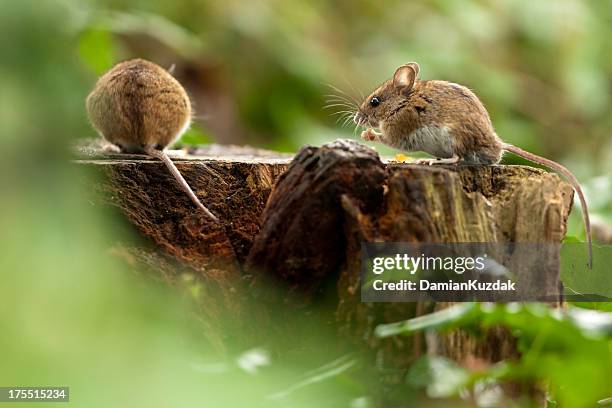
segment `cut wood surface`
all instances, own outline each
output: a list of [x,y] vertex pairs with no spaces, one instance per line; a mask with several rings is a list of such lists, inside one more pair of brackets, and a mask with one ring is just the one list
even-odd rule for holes
[[[304,147],[294,157],[254,148],[210,146],[170,154],[192,188],[205,205],[220,218],[222,224],[216,225],[194,207],[185,194],[178,188],[162,163],[143,156],[107,153],[96,143],[87,142],[77,148],[78,163],[102,175],[95,184],[101,200],[121,210],[127,220],[166,255],[201,273],[204,279],[216,281],[229,297],[246,279],[248,292],[268,283],[272,279],[287,286],[282,296],[307,303],[329,296],[330,287],[334,293],[336,324],[342,339],[376,350],[379,363],[390,369],[386,384],[399,383],[402,372],[426,346],[417,338],[376,339],[371,333],[376,325],[413,317],[417,311],[414,303],[361,303],[359,287],[361,241],[424,242],[562,242],[573,195],[571,187],[556,175],[525,166],[429,166],[381,161],[375,150],[350,140],[338,140],[321,147]],[[483,339],[476,339],[458,330],[427,344],[429,348],[460,362],[477,359],[492,363],[517,354],[512,336],[503,329],[494,329]],[[537,277],[539,283],[551,288],[559,286],[559,253],[549,253],[536,269],[517,268],[523,277]],[[438,303],[434,308],[447,307]]]
[[168,152],[174,162],[198,197],[221,221],[220,226],[206,218],[189,200],[160,161],[146,156],[106,152],[98,141],[77,145],[78,164],[86,165],[102,173],[101,182],[95,186],[103,193],[99,196],[108,203],[121,209],[142,234],[151,239],[168,253],[197,268],[244,261],[254,238],[259,231],[259,220],[270,192],[278,176],[286,170],[292,156],[248,147],[212,145],[187,151],[178,150]]

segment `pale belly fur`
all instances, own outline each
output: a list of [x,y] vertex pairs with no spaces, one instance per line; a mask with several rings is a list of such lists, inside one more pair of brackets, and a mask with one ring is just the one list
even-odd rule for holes
[[453,155],[453,139],[449,128],[436,126],[424,126],[409,134],[407,138],[403,138],[401,142],[397,143],[395,147],[407,151],[420,151],[425,152],[435,157],[442,158],[451,158]]

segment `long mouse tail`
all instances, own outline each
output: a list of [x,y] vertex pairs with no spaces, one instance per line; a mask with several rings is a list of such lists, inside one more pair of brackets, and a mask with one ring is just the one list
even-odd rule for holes
[[149,155],[159,159],[164,163],[184,191],[188,195],[195,205],[201,209],[205,214],[216,222],[218,222],[218,218],[207,209],[201,202],[192,190],[184,178],[174,164],[165,151],[156,149],[153,147],[146,147],[145,152]]
[[526,151],[513,145],[504,143],[503,145],[503,149],[522,157],[530,161],[541,164],[549,168],[558,172],[568,179],[574,188],[578,195],[581,205],[586,234],[587,243],[588,243],[589,258],[588,265],[589,269],[592,269],[593,262],[592,245],[590,222],[588,207],[585,199],[584,194],[578,181],[572,173],[565,167],[553,161]]

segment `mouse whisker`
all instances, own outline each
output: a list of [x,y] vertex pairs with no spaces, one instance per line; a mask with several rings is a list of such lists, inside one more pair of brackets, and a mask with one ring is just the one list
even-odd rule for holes
[[341,95],[343,95],[354,101],[355,101],[355,98],[351,95],[345,91],[333,85],[329,84],[329,86]]
[[344,78],[344,81],[347,83],[354,93],[359,94],[361,100],[365,100],[365,96],[362,91],[356,89],[348,79]]
[[350,122],[352,119],[352,114],[348,113],[344,113],[343,115],[337,118],[336,123],[338,123],[342,122],[342,127],[346,126],[346,124],[350,123]]
[[330,115],[333,116],[338,116],[337,121],[344,120],[349,114],[349,112],[347,111],[339,111],[341,112],[336,112]]
[[345,94],[341,93],[332,93],[330,94],[326,94],[325,97],[343,98],[342,99],[353,101],[353,98]]
[[359,125],[355,124],[354,129],[352,134],[352,138],[355,139],[357,139],[357,133],[360,127]]
[[354,97],[350,95],[346,92],[333,85],[329,84],[327,84],[330,88],[334,89],[334,90],[342,95],[346,96],[352,102],[357,106],[359,105],[359,101],[357,101]]
[[343,116],[348,115],[353,115],[353,113],[352,111],[342,110],[344,111],[339,111],[329,114],[332,116],[339,115]]
[[343,121],[342,126],[343,127],[344,127],[349,124],[352,120],[352,113],[351,115],[347,115],[346,119]]
[[349,99],[337,97],[333,97],[329,96],[331,97],[326,98],[326,102],[342,102],[354,105],[353,101],[350,101]]
[[340,103],[330,103],[323,106],[324,109],[329,109],[335,107],[342,107],[352,109],[353,107],[349,105]]
[[357,107],[354,102],[349,100],[345,98],[335,97],[329,97],[326,99],[326,103],[342,103],[355,107]]

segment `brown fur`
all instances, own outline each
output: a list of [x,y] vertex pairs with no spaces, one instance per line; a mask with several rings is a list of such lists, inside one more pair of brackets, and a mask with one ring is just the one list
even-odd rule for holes
[[191,107],[189,99],[185,91],[178,81],[165,70],[154,63],[141,59],[133,59],[118,64],[100,78],[87,99],[86,104],[89,117],[94,127],[105,139],[121,148],[124,152],[143,152],[148,147],[163,149],[175,140],[191,119]]
[[[474,93],[464,86],[444,81],[432,80],[427,82],[416,79],[408,93],[398,88],[390,78],[365,99],[356,115],[356,121],[381,130],[380,141],[393,147],[405,150],[410,150],[409,138],[412,132],[427,126],[447,127],[452,137],[452,151],[465,162],[471,163],[492,164],[500,161],[502,154],[502,142],[496,134],[486,109]],[[382,101],[378,107],[370,107],[370,100],[376,96]],[[436,156],[436,151],[423,151]]]
[[164,150],[169,145],[175,141],[188,126],[191,118],[191,106],[187,93],[178,81],[164,69],[154,63],[141,59],[134,59],[117,64],[100,78],[86,100],[86,107],[90,121],[94,127],[106,140],[120,148],[123,153],[144,153],[160,159],[167,167],[178,184],[195,204],[209,217],[218,223],[218,218],[203,205]]
[[[529,160],[546,166],[561,173],[568,179],[578,194],[582,208],[589,253],[588,267],[592,268],[592,244],[588,209],[585,197],[580,185],[571,172],[562,165],[503,142],[496,134],[487,111],[476,95],[466,87],[449,82],[436,80],[418,81],[419,65],[413,62],[397,68],[393,78],[386,81],[364,100],[355,115],[354,120],[357,124],[369,128],[361,134],[365,140],[376,140],[396,148],[409,151],[419,150],[444,159],[457,158],[466,163],[475,164],[495,164],[501,160],[504,150],[509,151]],[[377,98],[378,106],[372,106],[371,100]],[[372,132],[371,128],[379,128],[381,133]]]

